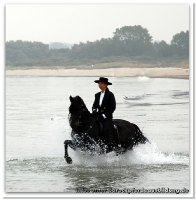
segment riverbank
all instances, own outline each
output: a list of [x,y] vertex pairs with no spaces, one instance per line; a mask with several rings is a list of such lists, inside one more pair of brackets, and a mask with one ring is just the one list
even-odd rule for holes
[[82,76],[91,77],[98,77],[102,76],[111,77],[125,77],[123,76],[130,77],[145,76],[153,78],[177,78],[188,79],[189,77],[189,69],[187,68],[173,68],[167,67],[161,68],[155,67],[157,68],[151,68],[147,67],[149,68],[117,68],[95,69],[78,69],[74,68],[70,69],[25,69],[27,70],[22,69],[6,70],[6,75],[9,76],[54,76],[65,77],[74,76],[78,77]]

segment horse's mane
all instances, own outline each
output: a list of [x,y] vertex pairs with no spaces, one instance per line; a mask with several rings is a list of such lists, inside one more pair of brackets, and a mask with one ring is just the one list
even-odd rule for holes
[[80,96],[72,97],[70,95],[70,100],[71,104],[69,108],[69,122],[72,129],[78,129],[78,127],[81,127],[82,129],[82,126],[88,119],[90,115],[90,113],[85,104],[83,100]]

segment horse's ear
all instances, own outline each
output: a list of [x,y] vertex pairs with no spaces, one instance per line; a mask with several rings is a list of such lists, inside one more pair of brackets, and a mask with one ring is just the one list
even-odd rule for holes
[[78,100],[82,99],[80,97],[80,96],[77,95],[76,98]]
[[83,102],[83,101],[80,96],[77,95],[76,98],[78,101]]
[[73,100],[73,98],[70,94],[70,96],[69,98],[71,103]]

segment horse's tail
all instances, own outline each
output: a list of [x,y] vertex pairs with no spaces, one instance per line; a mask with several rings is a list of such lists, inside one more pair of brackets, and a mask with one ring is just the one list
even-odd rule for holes
[[138,143],[146,144],[144,143],[149,142],[149,140],[145,137],[143,133],[140,129],[136,124],[133,124],[136,131],[136,135],[137,139],[135,139],[139,142]]

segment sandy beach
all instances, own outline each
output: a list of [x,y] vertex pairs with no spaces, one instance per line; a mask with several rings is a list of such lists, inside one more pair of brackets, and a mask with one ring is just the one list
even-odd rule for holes
[[78,77],[81,76],[85,76],[90,77],[88,76],[97,77],[103,76],[110,77],[122,77],[126,76],[128,77],[145,76],[155,78],[155,77],[164,78],[179,78],[188,79],[189,77],[189,69],[187,68],[173,68],[168,67],[160,68],[156,67],[158,68],[117,68],[97,69],[78,69],[74,68],[70,69],[28,69],[24,70],[22,69],[6,70],[6,75],[9,76],[58,76],[63,77],[74,76]]

